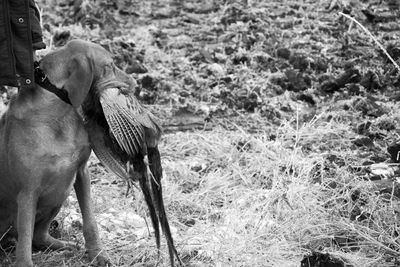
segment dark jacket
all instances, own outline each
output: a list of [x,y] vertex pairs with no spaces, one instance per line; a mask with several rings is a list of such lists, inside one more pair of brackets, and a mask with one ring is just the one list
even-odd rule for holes
[[[33,0],[1,0],[0,5],[0,85],[21,86],[25,86],[29,87],[34,85],[34,80],[33,57],[34,50],[43,49],[45,45],[42,38],[42,33],[40,25],[40,15]],[[19,78],[17,78],[17,73]]]

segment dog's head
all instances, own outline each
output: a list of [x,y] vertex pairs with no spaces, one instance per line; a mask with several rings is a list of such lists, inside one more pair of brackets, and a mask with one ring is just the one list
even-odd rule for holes
[[134,79],[115,66],[109,52],[101,46],[97,44],[81,40],[72,40],[59,50],[49,53],[41,60],[40,67],[54,85],[59,88],[63,88],[68,91],[69,97],[71,102],[74,107],[79,107],[84,101],[90,89],[94,87],[99,90],[106,87],[117,87],[124,86],[130,90],[134,90],[136,83]]

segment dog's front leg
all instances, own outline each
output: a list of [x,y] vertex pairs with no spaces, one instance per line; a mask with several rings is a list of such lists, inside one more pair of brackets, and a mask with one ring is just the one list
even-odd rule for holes
[[22,191],[18,194],[17,199],[18,212],[17,215],[17,224],[18,240],[16,248],[16,267],[33,267],[32,256],[32,240],[33,236],[34,224],[36,214],[36,210],[37,200],[34,192],[30,191]]
[[85,240],[85,244],[90,260],[96,261],[98,266],[109,266],[111,265],[106,254],[102,249],[101,242],[99,236],[91,201],[90,178],[88,170],[86,164],[78,170],[76,181],[74,186],[78,200],[82,215],[83,223],[83,232]]

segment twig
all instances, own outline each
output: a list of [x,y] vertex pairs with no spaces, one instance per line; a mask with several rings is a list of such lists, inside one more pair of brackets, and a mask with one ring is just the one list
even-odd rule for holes
[[[374,165],[378,165],[375,163],[374,164],[362,165],[351,165],[352,168],[369,168]],[[400,166],[400,163],[392,163],[384,162],[385,165],[390,166]]]
[[373,36],[371,32],[367,29],[360,23],[354,18],[348,15],[341,12],[338,13],[354,22],[359,26],[360,26],[362,30],[368,34],[372,39],[380,48],[394,65],[400,74],[400,68],[398,64],[396,62],[390,55],[387,51],[383,46],[384,45],[380,44],[378,40]]

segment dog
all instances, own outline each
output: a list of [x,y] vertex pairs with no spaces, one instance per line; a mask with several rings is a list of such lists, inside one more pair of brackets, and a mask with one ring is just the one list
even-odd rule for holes
[[74,186],[82,215],[85,246],[90,260],[96,261],[98,266],[108,266],[110,262],[102,247],[91,203],[90,182],[87,165],[91,150],[88,134],[79,110],[89,91],[102,81],[102,77],[113,76],[115,80],[132,88],[134,80],[114,65],[110,54],[100,46],[84,41],[77,40],[69,42],[66,46],[43,57],[37,68],[42,77],[35,77],[36,88],[22,88],[10,102],[0,119],[0,238],[6,233],[17,238],[15,267],[33,267],[32,254],[32,246],[39,249],[49,248],[54,249],[67,249],[71,244],[51,237],[48,232],[50,224],[59,211],[63,203]]

